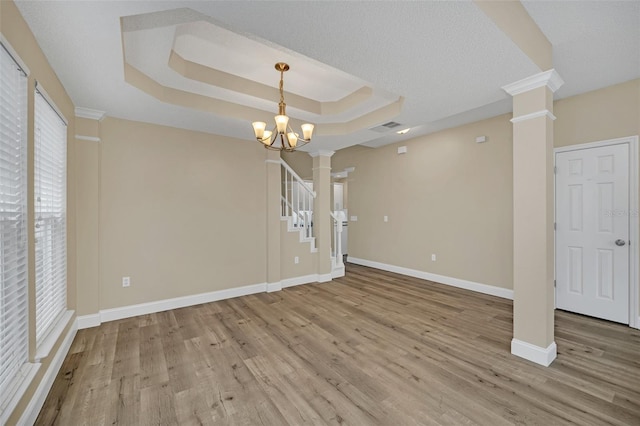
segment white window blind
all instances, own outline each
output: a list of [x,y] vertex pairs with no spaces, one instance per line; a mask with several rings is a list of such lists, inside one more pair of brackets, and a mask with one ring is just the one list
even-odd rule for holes
[[42,343],[58,320],[66,310],[66,275],[66,161],[67,127],[65,122],[45,96],[41,88],[37,87],[35,95],[34,174],[35,208],[35,249],[36,289],[36,345]]
[[4,47],[0,44],[0,282],[0,413],[2,412],[9,396],[21,378],[21,368],[28,360],[27,253],[27,166],[26,162],[27,148],[27,77]]

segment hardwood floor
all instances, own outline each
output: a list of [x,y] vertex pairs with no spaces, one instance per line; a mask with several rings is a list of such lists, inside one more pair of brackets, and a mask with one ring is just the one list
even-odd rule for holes
[[323,284],[313,284],[101,324],[102,326],[79,331],[36,423],[40,425],[215,425],[295,425],[310,424],[391,425],[480,424],[485,425],[640,424],[640,331],[625,326],[562,312],[556,313],[556,340],[559,356],[548,369],[510,355],[512,308],[510,301],[369,268],[348,264],[346,277]]

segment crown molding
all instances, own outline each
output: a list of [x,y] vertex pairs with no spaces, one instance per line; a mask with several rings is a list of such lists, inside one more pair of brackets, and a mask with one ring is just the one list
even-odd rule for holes
[[539,73],[502,87],[502,89],[510,95],[513,96],[541,87],[546,86],[553,92],[557,91],[564,83],[564,81],[554,69],[550,69],[550,70]]
[[98,110],[80,107],[75,107],[75,117],[89,119],[100,121],[106,116],[106,112]]
[[335,154],[335,151],[325,150],[317,150],[319,151],[310,152],[309,155],[314,158],[319,156],[330,157],[334,154]]

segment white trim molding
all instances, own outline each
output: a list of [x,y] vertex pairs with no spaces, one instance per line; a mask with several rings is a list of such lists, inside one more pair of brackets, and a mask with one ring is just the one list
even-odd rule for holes
[[71,325],[69,330],[44,375],[34,394],[22,415],[18,424],[23,425],[33,425],[35,422],[59,371],[70,349],[77,331],[77,323],[75,320]]
[[101,138],[97,137],[88,136],[84,136],[76,134],[75,137],[78,141],[79,140],[94,142],[101,142]]
[[332,274],[310,274],[308,275],[283,279],[281,281],[274,283],[267,283],[267,292],[272,292],[279,291],[285,288],[306,284],[313,283],[320,283],[327,282],[332,280],[333,276]]
[[502,89],[510,95],[515,96],[546,85],[552,92],[556,92],[564,83],[563,79],[560,76],[555,69],[550,69],[550,70],[542,72],[507,85],[503,86]]
[[401,267],[368,260],[356,258],[349,256],[347,262],[370,267],[413,277],[468,290],[512,300],[513,300],[513,290],[499,287],[465,280],[451,277],[444,276],[422,271]]
[[266,288],[266,283],[257,284],[234,288],[168,299],[121,307],[102,310],[100,310],[100,316],[101,322],[105,322],[154,313],[174,309],[233,298],[248,295],[265,292]]
[[335,151],[327,150],[319,150],[317,151],[307,153],[310,155],[310,156],[316,158],[314,157],[321,156],[330,157],[335,154]]
[[544,108],[544,110],[539,111],[512,118],[510,121],[512,123],[516,123],[545,116],[550,118],[551,120],[555,120],[556,116],[548,110]]
[[266,286],[266,292],[271,293],[269,292],[274,292],[282,290],[282,282],[280,281],[272,283],[267,283]]
[[345,270],[345,266],[344,265],[342,266],[334,267],[331,274],[332,278],[337,278],[344,277],[346,272]]
[[327,273],[329,274],[317,274],[316,282],[321,283],[329,282],[332,281],[332,273]]
[[76,316],[77,326],[78,329],[83,329],[96,327],[101,324],[100,314],[100,313],[80,316]]
[[106,322],[180,308],[234,298],[258,293],[279,291],[285,288],[308,283],[331,281],[331,274],[322,275],[316,274],[284,279],[274,283],[262,283],[198,294],[120,307],[100,310],[99,313],[80,316],[76,318],[77,329],[82,329],[94,327]]
[[[51,351],[66,327],[68,326],[70,321],[74,314],[74,310],[67,310],[58,318],[53,327],[46,337],[37,348],[34,361],[38,363],[43,359],[49,356]],[[75,324],[71,326],[75,328]]]
[[[7,424],[9,418],[16,408],[32,382],[41,367],[41,363],[25,363],[20,369],[18,373],[17,381],[12,383],[5,391],[4,395],[0,395],[0,425],[4,425]],[[17,424],[22,425],[27,423],[20,422]]]
[[557,347],[555,342],[552,342],[547,348],[543,348],[517,339],[513,337],[511,344],[511,353],[517,356],[528,360],[540,365],[547,367],[553,362],[557,356]]
[[308,275],[296,277],[284,279],[281,282],[281,288],[285,288],[311,283],[319,282],[317,273]]
[[90,119],[100,121],[106,116],[106,112],[104,111],[81,107],[76,107],[74,112],[76,117],[81,118]]
[[560,147],[554,149],[554,166],[555,164],[555,154],[561,152],[565,152],[621,144],[628,144],[629,148],[629,223],[629,255],[630,259],[629,266],[629,326],[633,328],[640,329],[640,308],[639,304],[640,292],[640,273],[639,269],[640,261],[640,218],[638,214],[640,207],[639,193],[640,189],[639,138],[637,135],[620,138]]

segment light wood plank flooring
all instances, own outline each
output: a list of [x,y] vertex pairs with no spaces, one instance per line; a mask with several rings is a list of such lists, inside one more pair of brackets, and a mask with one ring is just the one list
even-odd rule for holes
[[512,332],[512,305],[510,301],[369,268],[347,264],[347,276],[329,283],[304,285],[269,294],[260,294],[102,324],[101,327],[79,331],[36,423],[40,425],[297,425],[312,424],[391,425],[482,424],[556,425],[574,423],[585,425],[640,425],[640,331],[624,326],[563,312],[556,313],[556,338],[559,356],[548,369],[510,355]]

